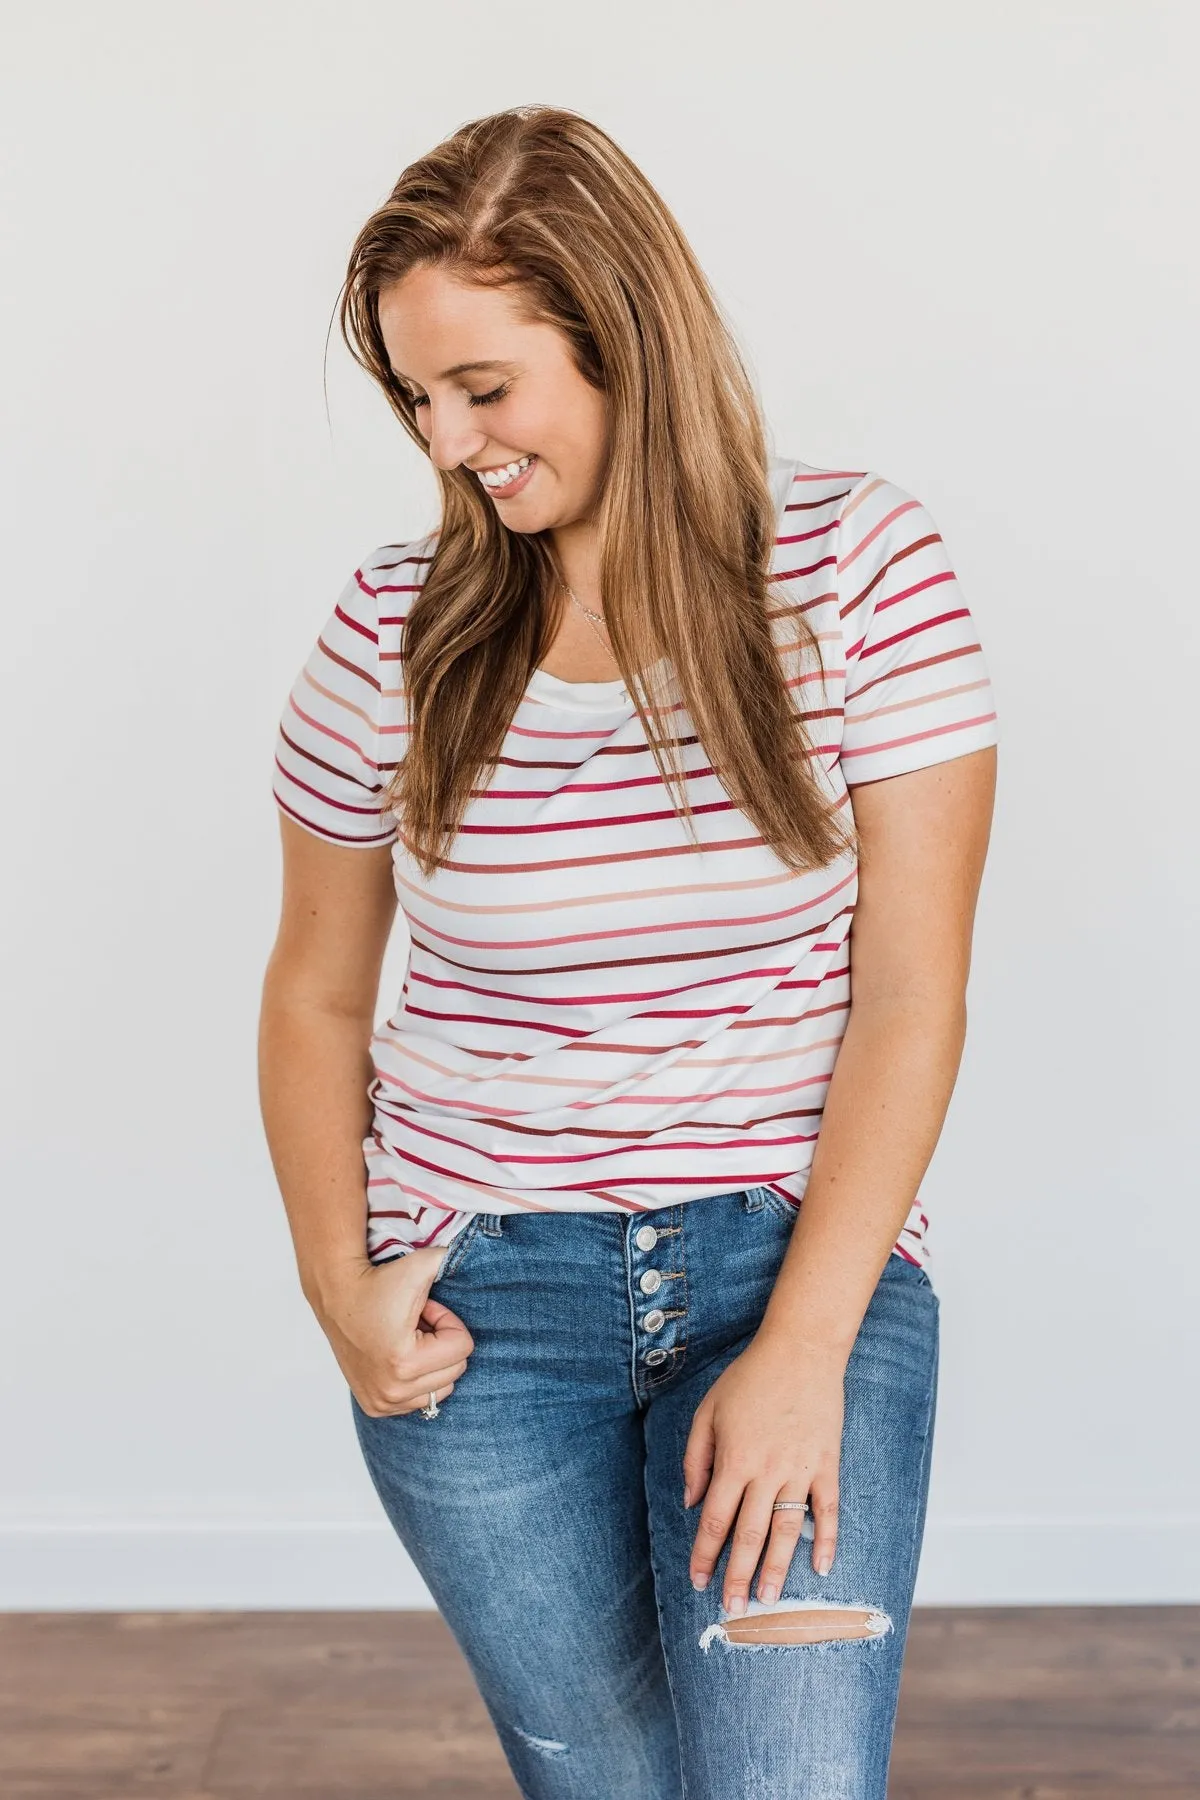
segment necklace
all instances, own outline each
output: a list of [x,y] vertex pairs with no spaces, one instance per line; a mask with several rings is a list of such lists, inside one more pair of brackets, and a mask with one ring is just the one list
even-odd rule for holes
[[603,615],[585,607],[577,598],[564,579],[561,584],[571,600],[589,621],[590,627],[610,656],[612,656],[611,646],[607,643],[605,637],[601,634],[600,627],[603,623]]

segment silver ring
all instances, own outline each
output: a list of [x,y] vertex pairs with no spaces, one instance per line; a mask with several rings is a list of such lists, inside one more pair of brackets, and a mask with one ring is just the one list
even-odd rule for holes
[[772,1510],[789,1510],[796,1509],[804,1511],[809,1511],[809,1505],[807,1501],[781,1501],[777,1500],[773,1504]]
[[435,1392],[430,1392],[428,1405],[420,1409],[421,1416],[426,1419],[430,1419],[438,1416],[440,1410],[437,1403]]

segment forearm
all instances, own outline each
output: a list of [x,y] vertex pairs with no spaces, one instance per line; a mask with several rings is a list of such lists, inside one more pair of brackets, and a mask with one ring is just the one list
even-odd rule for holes
[[373,1073],[369,1049],[373,1020],[308,1003],[270,970],[264,986],[259,1035],[259,1082],[261,1109],[269,1149],[292,1235],[301,1287],[316,1308],[327,1285],[366,1262],[366,1173],[361,1143],[372,1122],[368,1088]]
[[842,1363],[848,1358],[879,1276],[903,1226],[939,1138],[959,1068],[966,1029],[966,1001],[952,995],[942,999],[881,999],[853,1006],[827,1094],[812,1168],[794,1231],[759,1330],[765,1336]]

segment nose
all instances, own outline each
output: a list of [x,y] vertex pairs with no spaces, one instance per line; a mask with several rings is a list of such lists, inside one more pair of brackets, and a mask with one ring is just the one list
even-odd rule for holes
[[425,416],[424,427],[431,461],[439,468],[449,470],[477,457],[487,440],[487,433],[475,426],[469,418],[447,408],[438,409],[432,402],[423,411]]

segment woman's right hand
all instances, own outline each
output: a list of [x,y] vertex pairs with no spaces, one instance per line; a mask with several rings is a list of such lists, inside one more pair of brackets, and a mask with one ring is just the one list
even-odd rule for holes
[[451,1309],[427,1297],[446,1256],[446,1246],[430,1246],[407,1252],[383,1264],[358,1263],[322,1283],[313,1308],[360,1408],[372,1418],[409,1413],[427,1405],[432,1392],[439,1402],[451,1393],[457,1379],[464,1373],[475,1343],[465,1325]]

